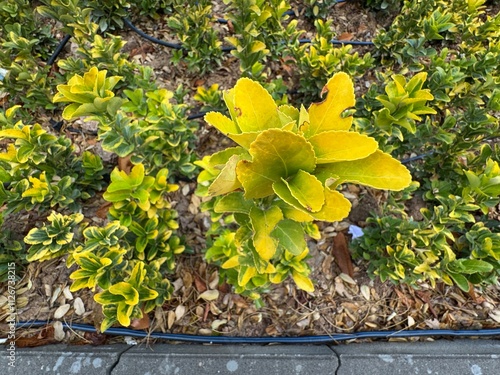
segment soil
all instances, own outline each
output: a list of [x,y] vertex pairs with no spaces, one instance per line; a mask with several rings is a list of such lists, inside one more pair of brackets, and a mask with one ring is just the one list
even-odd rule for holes
[[[179,213],[180,232],[192,249],[192,254],[181,255],[171,280],[175,290],[172,299],[149,315],[149,322],[134,322],[134,327],[154,331],[208,335],[221,334],[235,336],[282,336],[319,335],[376,330],[441,329],[475,329],[499,327],[500,311],[497,307],[500,299],[500,287],[496,285],[472,289],[466,294],[458,288],[439,284],[434,288],[422,282],[417,289],[368,278],[365,263],[361,261],[352,263],[345,251],[351,239],[347,231],[351,223],[363,227],[369,214],[378,210],[385,197],[384,193],[349,185],[343,192],[354,205],[349,217],[342,222],[319,224],[322,234],[322,240],[310,240],[312,278],[315,282],[315,292],[309,293],[298,290],[292,281],[273,287],[263,298],[266,305],[258,310],[250,300],[233,293],[228,285],[220,282],[217,268],[204,262],[203,252],[209,220],[206,214],[200,211],[201,199],[194,194],[195,186],[194,182],[180,181],[180,188],[170,199]],[[93,293],[88,290],[69,293],[69,274],[75,269],[67,269],[64,258],[30,264],[17,289],[17,312],[19,321],[42,320],[84,323],[99,326],[102,318],[101,307],[93,299]],[[172,51],[144,40],[130,30],[123,30],[120,34],[128,41],[125,48],[136,62],[154,67],[158,84],[173,91],[181,83],[194,94],[197,86],[218,83],[221,89],[230,89],[239,77],[239,64],[234,58],[227,56],[220,68],[202,77],[187,73],[185,66],[170,64]],[[349,40],[371,40],[378,30],[390,24],[394,14],[370,11],[355,2],[346,2],[332,8],[331,15],[336,36]],[[109,338],[67,330],[61,334],[60,328],[51,323],[47,329],[20,329],[18,335],[26,347],[59,341],[74,343],[105,343]],[[200,157],[228,145],[228,141],[200,120],[199,140],[196,151]],[[160,20],[143,18],[134,20],[138,27],[153,36],[169,40],[167,25]],[[35,214],[19,213],[10,223],[11,229],[22,236],[28,229],[44,221]],[[77,145],[99,147],[92,135],[93,129],[84,129],[80,133],[65,132]],[[84,215],[95,224],[100,225],[104,222],[96,212],[105,202],[98,197],[86,205]],[[7,316],[5,287],[0,287],[0,322],[4,321]],[[218,291],[218,298],[207,301],[199,296],[208,290]],[[424,202],[416,198],[409,209],[417,216]],[[313,26],[302,17],[300,27],[310,35]],[[358,96],[368,86],[360,79],[356,84]],[[222,6],[218,5],[216,16],[223,16]],[[301,15],[300,7],[294,6],[295,13]],[[346,262],[352,264],[352,270],[345,269]],[[73,127],[78,128],[83,124],[73,123]],[[3,332],[6,324],[0,323],[0,327]]]

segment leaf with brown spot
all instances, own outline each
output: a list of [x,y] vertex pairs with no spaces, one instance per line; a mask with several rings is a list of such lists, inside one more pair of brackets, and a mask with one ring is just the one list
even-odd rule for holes
[[342,272],[352,277],[354,276],[353,264],[352,263],[351,255],[348,249],[348,245],[347,240],[343,233],[339,232],[337,236],[333,237],[332,255],[333,255],[337,264]]

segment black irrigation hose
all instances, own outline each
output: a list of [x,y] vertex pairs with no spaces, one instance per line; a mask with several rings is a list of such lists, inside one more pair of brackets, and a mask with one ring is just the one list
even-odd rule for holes
[[[131,21],[127,18],[123,18],[124,23],[132,30],[145,39],[157,44],[170,48],[179,50],[184,48],[181,44],[168,42],[161,40],[147,34],[133,25]],[[372,46],[375,44],[370,41],[343,41],[333,39],[335,40],[331,40],[331,44],[343,44],[367,46]],[[235,49],[235,47],[229,46],[225,46],[220,49],[224,52],[228,52]],[[307,43],[311,43],[311,39],[300,39],[299,43],[303,44]]]
[[[500,336],[500,329],[460,330],[449,330],[445,329],[431,330],[384,331],[374,331],[340,334],[307,336],[291,337],[251,337],[229,336],[208,336],[154,332],[139,331],[126,328],[109,328],[104,334],[119,336],[129,336],[137,338],[151,338],[194,343],[221,344],[324,344],[350,340],[371,339],[405,338],[418,337],[435,337],[439,336],[452,337],[483,337]],[[64,328],[66,328],[93,333],[97,332],[96,328],[90,325],[84,324],[71,324],[62,322]],[[37,321],[26,321],[16,323],[16,328],[31,328],[42,327],[51,323],[48,321]]]
[[58,56],[61,52],[70,39],[71,37],[72,36],[68,34],[62,39],[56,48],[52,55],[49,59],[47,63],[49,65],[53,65]]

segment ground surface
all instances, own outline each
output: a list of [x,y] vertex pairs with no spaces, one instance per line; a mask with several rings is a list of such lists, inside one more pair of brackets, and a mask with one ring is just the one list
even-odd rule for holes
[[[500,324],[500,311],[496,307],[500,298],[500,289],[495,285],[465,293],[458,288],[439,284],[435,289],[423,282],[418,290],[370,279],[362,262],[352,264],[348,255],[350,236],[346,232],[350,224],[363,226],[367,217],[384,199],[384,194],[348,185],[343,193],[352,201],[354,209],[347,220],[337,223],[320,225],[323,236],[320,241],[310,241],[312,274],[316,289],[313,294],[297,290],[292,282],[272,288],[264,297],[265,307],[258,309],[248,300],[232,293],[227,284],[220,284],[217,269],[203,262],[204,233],[207,228],[207,216],[200,211],[200,198],[194,195],[195,183],[181,180],[179,190],[172,198],[175,208],[179,211],[181,232],[193,248],[193,254],[185,254],[180,257],[175,275],[171,278],[175,291],[172,300],[151,314],[149,320],[133,323],[139,328],[155,331],[209,335],[220,334],[239,336],[267,336],[319,335],[374,330],[435,329],[439,328],[462,329],[492,328]],[[100,305],[94,302],[90,291],[69,292],[69,274],[74,270],[66,268],[64,258],[30,265],[18,291],[18,320],[58,320],[99,325],[102,317]],[[181,83],[194,93],[197,86],[218,83],[222,89],[231,88],[239,77],[238,63],[231,57],[226,58],[220,68],[202,78],[188,74],[184,66],[170,64],[171,51],[143,40],[135,33],[125,30],[121,33],[128,42],[126,49],[136,61],[154,67],[159,85],[173,90]],[[394,15],[369,11],[354,3],[339,5],[332,9],[333,25],[338,37],[348,40],[370,40],[380,28],[387,26]],[[58,324],[41,329],[21,330],[19,345],[32,346],[63,340],[76,343],[105,343],[109,339],[104,335],[62,331]],[[198,152],[200,156],[212,152],[226,142],[200,120]],[[144,18],[136,21],[141,29],[158,38],[168,39],[168,29],[161,21]],[[86,129],[76,122],[73,127],[81,127],[82,133],[67,133],[79,147],[100,146],[92,135],[93,129]],[[98,210],[105,202],[97,199],[85,207],[87,215],[98,225],[104,220]],[[19,216],[11,223],[18,233],[26,232],[23,223],[32,223],[44,219],[25,214]],[[209,302],[198,297],[207,290],[218,290],[218,298]],[[356,81],[357,96],[365,90],[370,73]],[[301,28],[311,30],[312,26],[302,19]],[[0,322],[6,318],[6,310],[0,316]],[[216,8],[219,17],[223,16],[221,8]]]

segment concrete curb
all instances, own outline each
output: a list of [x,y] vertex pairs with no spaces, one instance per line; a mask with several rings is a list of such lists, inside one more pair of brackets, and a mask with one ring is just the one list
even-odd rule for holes
[[37,348],[16,350],[15,368],[8,366],[8,359],[5,350],[0,359],[1,373],[21,375],[38,375],[49,374],[70,375],[75,374],[96,375],[100,374],[121,375],[193,375],[198,374],[209,375],[214,374],[275,375],[320,375],[324,374],[341,375],[361,374],[366,375],[416,374],[455,375],[500,375],[500,340],[458,340],[454,341],[440,340],[435,342],[397,343],[376,342],[358,344],[354,343],[331,346],[327,345],[236,345],[162,344],[135,346],[118,345],[91,347],[56,345]]

